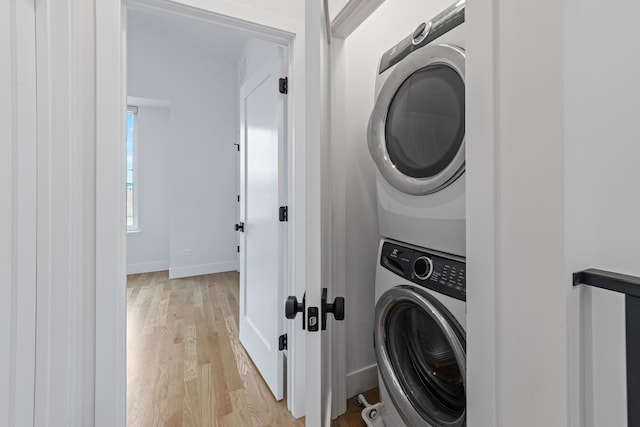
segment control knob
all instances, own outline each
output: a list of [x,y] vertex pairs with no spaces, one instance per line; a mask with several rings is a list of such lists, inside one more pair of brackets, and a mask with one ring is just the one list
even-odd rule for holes
[[421,280],[425,280],[429,278],[433,271],[433,265],[432,260],[428,257],[423,255],[415,259],[413,266],[413,272],[416,277]]
[[429,33],[431,29],[432,24],[430,20],[428,23],[422,23],[417,27],[412,36],[412,42],[415,46],[416,45],[420,44],[426,37]]

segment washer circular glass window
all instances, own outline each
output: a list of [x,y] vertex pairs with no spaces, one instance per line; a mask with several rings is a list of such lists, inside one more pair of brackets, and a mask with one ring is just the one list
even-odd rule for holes
[[405,57],[391,72],[378,95],[369,123],[368,136],[369,150],[381,173],[390,184],[407,194],[420,195],[433,193],[447,186],[464,172],[465,130],[465,84],[464,80],[465,60],[464,50],[448,45],[429,45]]
[[445,307],[425,291],[411,286],[399,286],[388,291],[381,297],[376,307],[376,352],[380,372],[392,400],[407,425],[436,427],[445,426],[466,426],[466,358],[464,333],[458,323]]

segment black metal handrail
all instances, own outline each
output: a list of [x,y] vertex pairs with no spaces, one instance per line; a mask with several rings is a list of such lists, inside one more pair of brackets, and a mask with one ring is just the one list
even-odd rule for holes
[[628,426],[640,426],[640,387],[640,277],[596,269],[587,269],[573,274],[573,286],[586,285],[625,294],[625,324],[626,346],[627,392],[627,420]]
[[627,275],[598,269],[587,269],[573,274],[573,286],[586,285],[600,288],[638,297],[640,297],[640,277]]

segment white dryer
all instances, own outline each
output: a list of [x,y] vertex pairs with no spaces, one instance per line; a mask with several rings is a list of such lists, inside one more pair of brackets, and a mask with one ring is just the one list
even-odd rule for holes
[[457,255],[465,256],[465,80],[464,19],[465,1],[460,0],[428,22],[420,24],[416,30],[384,54],[380,61],[376,85],[376,96],[368,127],[368,144],[370,153],[377,167],[376,172],[379,227],[382,236]]
[[376,276],[375,349],[378,367],[381,404],[380,416],[386,427],[457,427],[466,426],[466,312],[465,259],[389,240],[381,240]]

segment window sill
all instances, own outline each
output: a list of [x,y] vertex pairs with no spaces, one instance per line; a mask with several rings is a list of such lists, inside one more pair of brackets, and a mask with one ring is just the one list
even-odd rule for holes
[[142,231],[139,229],[127,229],[127,235],[133,235],[138,234]]

